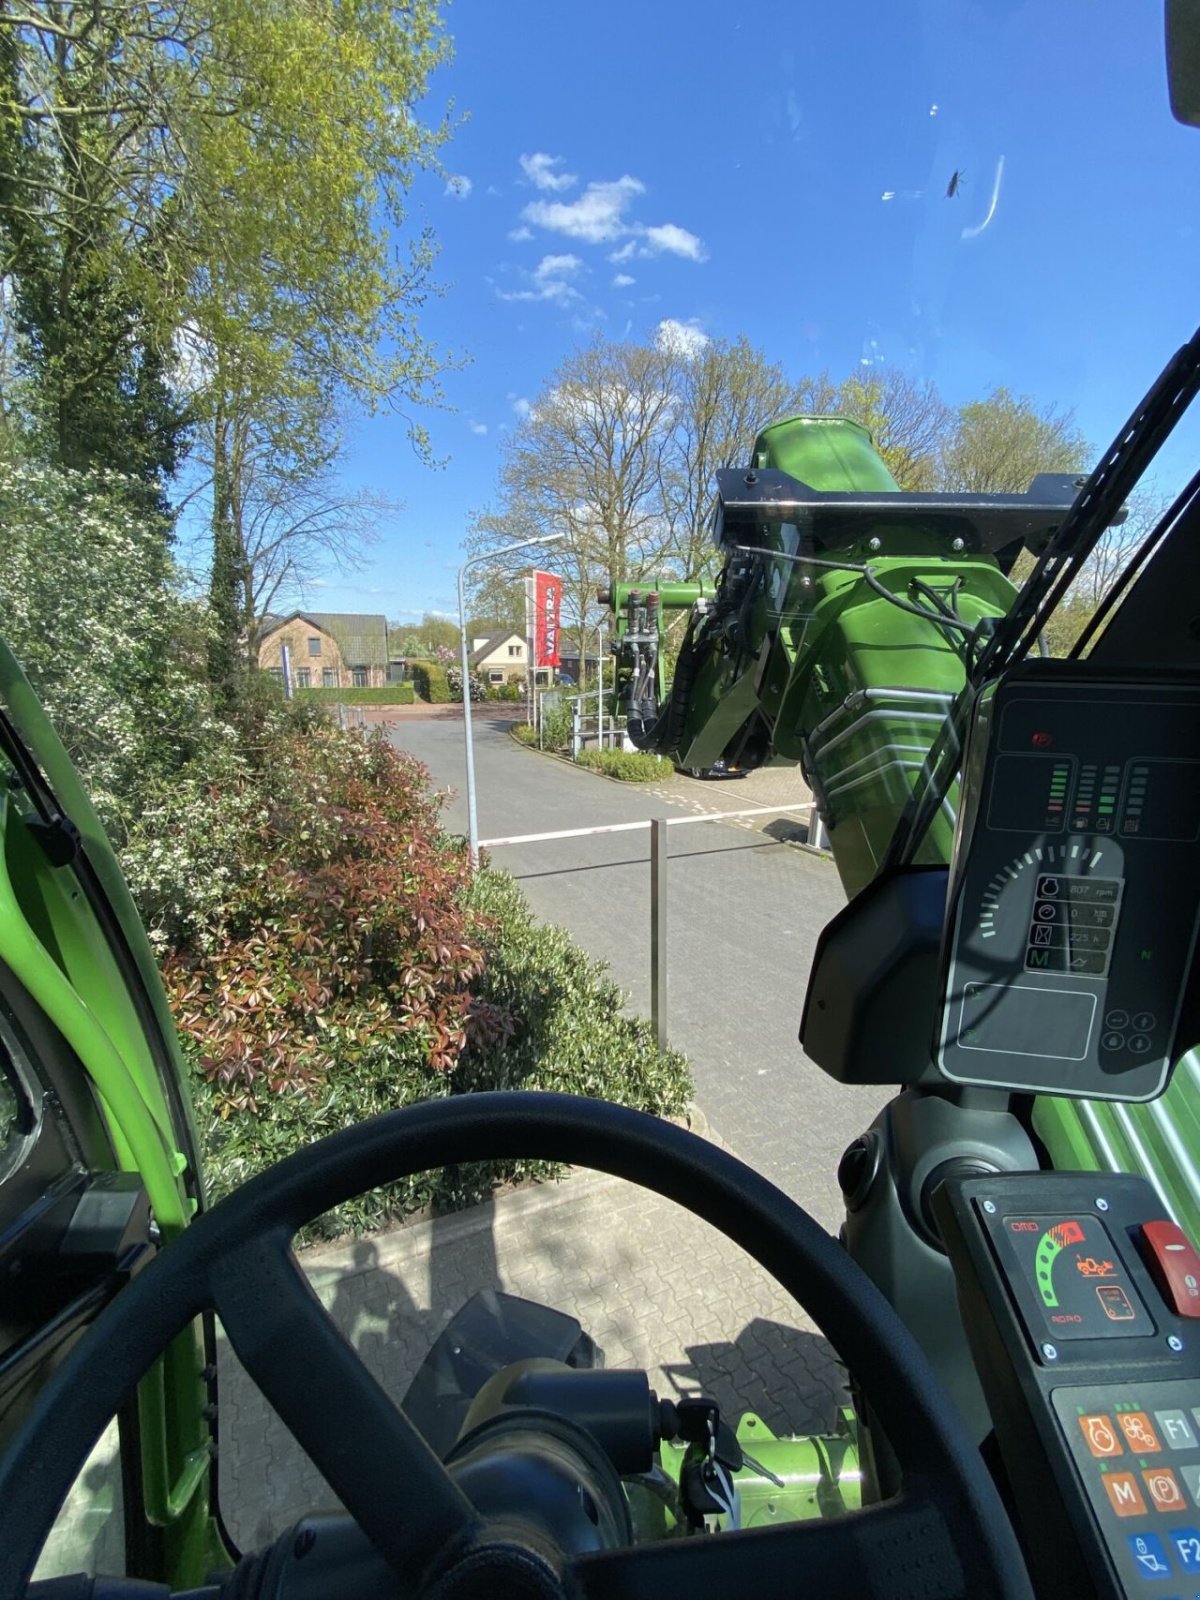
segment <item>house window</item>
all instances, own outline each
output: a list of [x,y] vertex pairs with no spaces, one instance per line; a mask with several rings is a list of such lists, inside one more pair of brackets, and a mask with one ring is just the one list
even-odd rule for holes
[[321,641],[319,637],[313,636],[309,636],[307,642],[309,657],[317,657],[321,655]]
[[336,669],[327,668],[323,670],[322,677],[323,686],[327,688],[335,688],[339,686],[338,681],[338,674]]
[[368,670],[364,667],[356,667],[352,669],[352,683],[355,688],[364,688],[368,686]]
[[518,644],[510,644],[508,647],[508,654],[510,658],[520,658],[522,651],[522,646]]
[[312,679],[310,668],[304,667],[296,670],[296,687],[303,689],[307,689],[311,687]]
[[493,684],[499,684],[504,683],[505,679],[504,672],[494,670],[489,672],[488,677],[489,682]]

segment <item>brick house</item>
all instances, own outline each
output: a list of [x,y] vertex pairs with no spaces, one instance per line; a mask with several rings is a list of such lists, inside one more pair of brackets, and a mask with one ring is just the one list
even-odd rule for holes
[[383,615],[296,611],[285,617],[266,617],[258,651],[259,667],[282,677],[282,645],[288,648],[293,688],[330,688],[379,687],[388,683],[388,623]]

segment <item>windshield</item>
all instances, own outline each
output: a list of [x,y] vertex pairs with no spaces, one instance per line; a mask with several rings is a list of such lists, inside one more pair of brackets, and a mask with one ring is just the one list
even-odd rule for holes
[[[934,997],[916,1001],[866,1068],[798,1048],[803,983],[833,919],[896,864],[949,869],[956,841],[958,752],[978,675],[1022,650],[1061,657],[1104,633],[1105,597],[1195,473],[1200,435],[1188,416],[1142,474],[1119,479],[1068,570],[1052,540],[1080,516],[1088,475],[1198,319],[1197,131],[1171,118],[1160,10],[1113,0],[834,5],[433,0],[40,0],[0,14],[0,709],[28,746],[0,794],[0,962],[45,1013],[38,1060],[87,1085],[82,1185],[113,1164],[141,1176],[151,1197],[139,1249],[167,1249],[193,1214],[294,1152],[398,1107],[479,1090],[545,1089],[609,1101],[711,1132],[837,1232],[883,1170],[874,1128],[898,1086],[934,1086]],[[1164,980],[1161,997],[1092,997],[1108,1073],[1134,1057],[1175,1083],[1154,1106],[1093,1107],[1004,1078],[1029,1114],[1011,1118],[1010,1163],[1141,1172],[1179,1222],[1200,1228],[1197,1042]],[[315,1221],[301,1242],[335,1263],[324,1285],[386,1368],[404,1319],[436,1337],[472,1284],[382,1289],[377,1243],[419,1217],[429,1237],[490,1238],[476,1206],[516,1218],[511,1260],[529,1262],[524,1185],[562,1172],[536,1160],[497,1160],[402,1178]],[[144,1453],[145,1529],[128,1522],[131,1552],[180,1550],[179,1588],[198,1584],[215,1380],[231,1348],[212,1328],[181,1338],[120,1447]],[[723,1259],[683,1285],[699,1247],[682,1238],[647,1335],[665,1372],[715,1369],[755,1322],[843,1442],[856,1428],[824,1339],[751,1290],[675,1316],[674,1296],[732,1280]],[[1106,749],[1052,790],[1090,829],[1092,789],[1137,830],[1149,757]],[[40,1122],[19,1078],[0,1070],[0,1235],[35,1203],[11,1181]],[[1182,585],[1162,603],[1164,660],[1194,661],[1197,622]],[[874,944],[899,951],[918,920],[932,950],[943,905],[914,900]],[[243,1482],[271,1480],[260,1414],[245,1408]],[[614,1278],[634,1229],[602,1195],[613,1254],[591,1276]],[[859,1493],[858,1457],[820,1480],[843,1509]],[[950,1279],[912,1322],[958,1328]],[[547,1247],[541,1294],[563,1286],[575,1243]],[[634,1359],[632,1300],[602,1338]],[[491,1255],[475,1288],[521,1286]],[[247,1543],[293,1506],[255,1506]],[[1039,575],[1060,578],[1056,607],[1040,607]],[[641,1205],[647,1259],[663,1237]],[[731,1381],[727,1409],[761,1401]]]

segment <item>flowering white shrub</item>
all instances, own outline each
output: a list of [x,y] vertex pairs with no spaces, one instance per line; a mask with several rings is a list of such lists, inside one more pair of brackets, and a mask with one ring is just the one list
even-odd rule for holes
[[164,521],[131,508],[117,475],[0,463],[0,627],[51,717],[113,838],[122,844],[159,780],[182,769],[222,731],[211,717],[205,667],[208,609],[179,595]]

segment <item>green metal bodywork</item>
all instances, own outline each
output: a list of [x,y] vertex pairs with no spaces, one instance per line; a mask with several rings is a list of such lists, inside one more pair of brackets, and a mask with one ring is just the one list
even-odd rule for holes
[[[32,804],[20,789],[0,795],[0,948],[13,977],[56,1027],[90,1083],[111,1143],[113,1166],[141,1176],[164,1246],[190,1222],[202,1195],[182,1057],[156,962],[107,837],[56,734],[10,652],[0,641],[0,704],[66,817],[78,828],[88,873],[70,863],[55,867],[29,833]],[[173,1582],[191,1585],[228,1559],[210,1513],[207,1489],[213,1460],[201,1334],[196,1326],[172,1344],[139,1388],[138,1413],[146,1517],[162,1529],[164,1558]]]
[[[859,574],[785,560],[800,550],[802,530],[782,521],[764,523],[759,534],[763,580],[736,645],[700,621],[701,661],[689,688],[676,747],[654,746],[686,767],[705,767],[727,752],[744,761],[739,745],[755,727],[770,735],[764,758],[778,764],[801,764],[820,802],[835,863],[847,894],[853,896],[870,881],[950,703],[966,681],[961,638],[886,601]],[[1194,1050],[1183,1058],[1164,1097],[1145,1106],[1038,1098],[1032,1120],[1053,1166],[1061,1170],[1123,1171],[1142,1175],[1154,1184],[1172,1214],[1192,1235],[1200,1235],[1200,1058]],[[944,593],[957,583],[957,608],[966,623],[1005,614],[1017,593],[992,554],[955,551],[949,535],[933,531],[915,514],[910,524],[861,528],[853,542],[818,552],[822,558],[870,565],[878,580],[899,597],[912,599],[914,579]],[[751,452],[753,468],[776,467],[820,491],[886,492],[897,488],[864,429],[844,418],[788,418],[762,431]],[[953,847],[955,792],[921,847],[919,861],[946,862]],[[680,583],[663,584],[660,614],[714,593],[712,580],[688,596]],[[631,584],[612,593],[618,655],[617,686],[622,688],[621,649]]]

